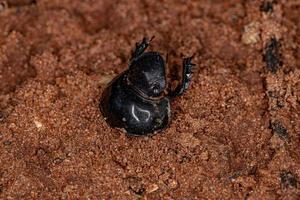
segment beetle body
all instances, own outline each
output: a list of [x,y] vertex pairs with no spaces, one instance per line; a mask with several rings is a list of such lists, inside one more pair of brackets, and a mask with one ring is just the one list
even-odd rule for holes
[[113,127],[124,128],[128,134],[135,135],[146,135],[158,132],[166,128],[169,123],[171,118],[170,99],[181,94],[186,90],[190,80],[191,68],[193,65],[190,58],[183,63],[185,68],[183,71],[184,75],[182,83],[169,95],[165,95],[166,83],[165,62],[161,55],[157,52],[144,52],[150,42],[145,37],[142,42],[136,46],[136,50],[133,52],[129,68],[114,79],[110,83],[103,93],[100,103],[100,108],[107,122]]
[[134,89],[127,84],[127,72],[125,72],[114,81],[106,90],[104,94],[103,98],[101,102],[101,108],[102,112],[111,126],[116,127],[121,127],[125,129],[127,133],[134,135],[143,135],[159,131],[166,127],[169,122],[170,118],[170,106],[169,99],[165,97],[159,98],[155,100],[146,98],[141,95]]

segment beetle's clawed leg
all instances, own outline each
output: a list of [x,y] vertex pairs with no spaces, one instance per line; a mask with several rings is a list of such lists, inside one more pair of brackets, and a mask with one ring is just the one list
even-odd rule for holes
[[130,60],[133,60],[139,56],[146,50],[150,43],[154,38],[154,36],[153,36],[149,39],[146,37],[142,38],[144,39],[139,43],[136,43],[136,45],[135,49],[132,53],[132,56]]
[[170,92],[170,97],[175,97],[180,95],[186,90],[187,90],[190,84],[191,79],[193,71],[193,69],[195,65],[196,64],[192,63],[192,59],[193,59],[195,55],[192,56],[187,58],[184,58],[183,60],[183,64],[182,77],[182,81],[175,89],[175,90]]

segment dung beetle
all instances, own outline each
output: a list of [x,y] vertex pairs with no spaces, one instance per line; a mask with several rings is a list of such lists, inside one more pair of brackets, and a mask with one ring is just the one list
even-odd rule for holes
[[151,51],[152,52],[145,52],[145,51],[154,37],[149,40],[146,36],[140,43],[136,43],[136,47],[132,54],[128,69],[112,80],[104,91],[100,100],[100,109],[107,122],[113,127],[124,128],[128,134],[139,136],[151,134],[158,132],[167,127],[171,119],[170,99],[180,95],[186,90],[187,90],[191,80],[192,68],[196,65],[191,62],[194,56],[183,59],[182,81],[173,91],[169,91],[166,95],[165,91],[167,86],[166,79],[166,64],[160,53]]

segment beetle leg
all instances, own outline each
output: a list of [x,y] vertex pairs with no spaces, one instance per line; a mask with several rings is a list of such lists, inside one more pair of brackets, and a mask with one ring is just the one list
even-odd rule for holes
[[181,95],[185,90],[187,90],[190,84],[191,79],[193,71],[193,67],[196,65],[193,63],[192,62],[193,57],[194,59],[194,54],[193,56],[186,58],[183,59],[183,63],[182,78],[182,82],[176,87],[174,91],[171,91],[169,96],[173,98],[174,97]]
[[132,56],[130,60],[133,60],[139,56],[146,50],[150,43],[154,38],[154,36],[153,36],[149,39],[146,37],[144,37],[142,41],[140,43],[136,43],[136,46],[134,51],[132,51]]

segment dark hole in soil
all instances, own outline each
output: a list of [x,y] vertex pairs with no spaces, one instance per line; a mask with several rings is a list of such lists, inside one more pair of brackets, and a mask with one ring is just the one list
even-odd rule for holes
[[266,62],[267,70],[275,74],[277,71],[282,65],[281,56],[279,52],[280,44],[276,38],[272,38],[267,45],[265,49],[265,53],[263,57],[263,61]]
[[278,121],[274,121],[276,122],[271,122],[270,125],[271,130],[272,128],[272,133],[277,135],[282,139],[289,140],[289,137],[287,129]]
[[273,5],[277,3],[277,1],[275,0],[271,1],[266,1],[262,2],[261,6],[260,7],[260,11],[263,12],[267,12],[265,13],[269,12],[273,12]]
[[283,171],[283,173],[282,171],[280,175],[281,183],[282,187],[285,188],[297,188],[298,183],[297,179],[291,172],[287,171]]
[[28,6],[32,5],[37,4],[37,1],[35,0],[8,0],[7,3],[8,7],[17,7]]

